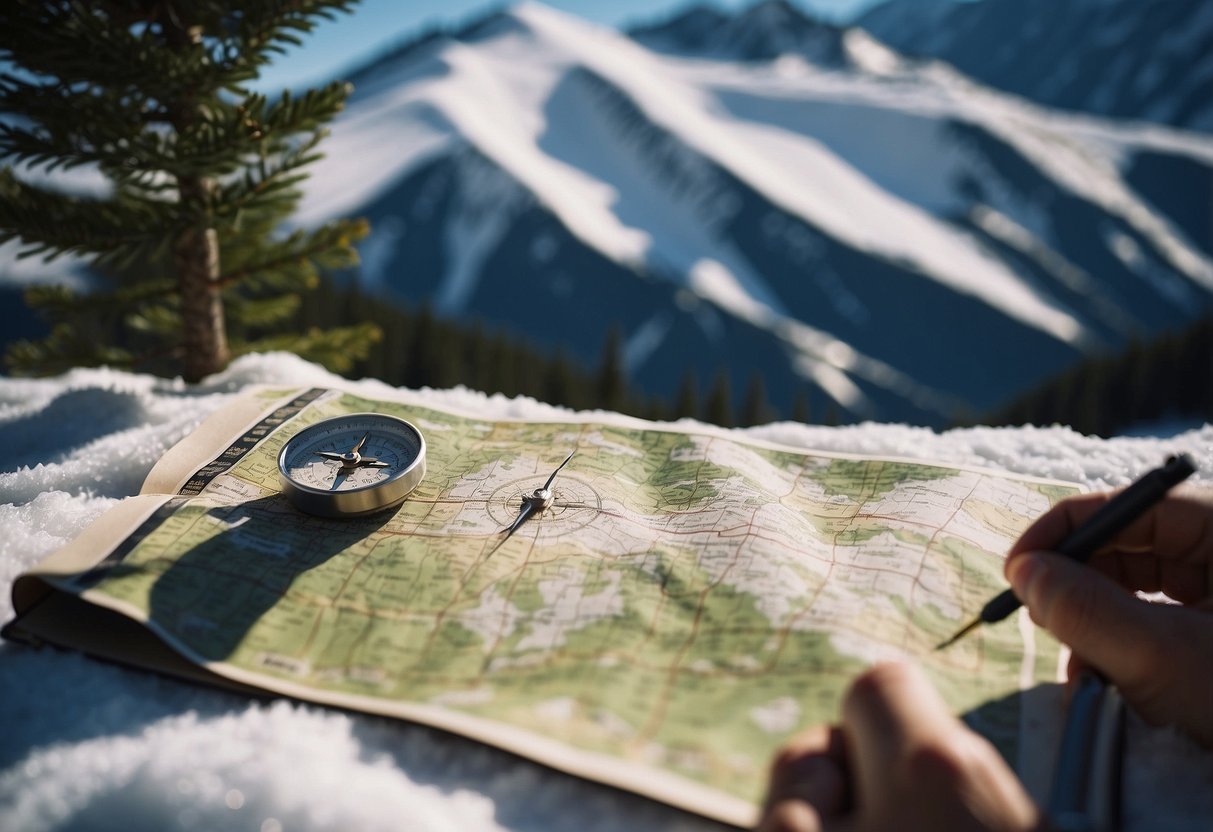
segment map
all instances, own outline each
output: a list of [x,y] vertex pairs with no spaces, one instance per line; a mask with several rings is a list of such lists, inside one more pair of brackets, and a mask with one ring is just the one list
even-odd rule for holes
[[[990,472],[906,461],[811,454],[718,431],[686,431],[629,420],[491,421],[415,405],[316,389],[242,434],[99,564],[69,585],[72,591],[140,620],[189,659],[236,680],[293,695],[433,723],[582,774],[651,793],[665,781],[687,783],[751,808],[760,801],[771,754],[794,731],[836,719],[841,696],[852,677],[877,659],[908,656],[923,664],[952,706],[1011,755],[1019,725],[1014,713],[993,706],[1024,687],[1058,678],[1058,645],[1021,620],[986,627],[943,652],[933,650],[1004,586],[1002,555],[1027,524],[1075,487]],[[399,416],[419,427],[428,445],[427,476],[399,509],[359,519],[327,520],[298,513],[281,496],[275,457],[288,437],[323,418],[367,410]],[[572,453],[552,484],[553,503],[506,536],[523,502]],[[284,400],[283,391],[262,391],[267,407]]]

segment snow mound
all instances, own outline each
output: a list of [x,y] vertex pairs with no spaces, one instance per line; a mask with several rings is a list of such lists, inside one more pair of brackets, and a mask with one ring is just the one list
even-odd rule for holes
[[[0,658],[0,829],[84,829],[171,830],[215,829],[292,830],[612,830],[655,829],[703,832],[717,827],[664,807],[552,772],[471,742],[410,725],[283,701],[257,701],[95,662],[82,656],[3,643]],[[9,590],[15,576],[70,539],[121,497],[135,493],[156,458],[249,384],[344,386],[372,397],[390,389],[378,380],[348,382],[288,354],[248,355],[199,385],[105,370],[76,370],[57,378],[33,381],[0,378],[0,520],[5,530],[0,546],[1,619],[12,617]],[[1096,489],[1123,484],[1170,453],[1185,451],[1197,460],[1204,483],[1213,482],[1213,425],[1165,439],[1144,437],[1103,440],[1081,436],[1066,428],[970,429],[942,433],[903,425],[868,423],[839,429],[780,423],[741,432],[745,435],[811,449],[928,458],[1074,480]],[[1180,737],[1131,722],[1129,766],[1127,830],[1151,828],[1160,810],[1177,813],[1167,828],[1202,828],[1213,811],[1213,797],[1204,786],[1213,776],[1213,760]],[[512,399],[459,389],[419,391],[430,403],[499,419],[552,416],[561,410],[527,398]]]

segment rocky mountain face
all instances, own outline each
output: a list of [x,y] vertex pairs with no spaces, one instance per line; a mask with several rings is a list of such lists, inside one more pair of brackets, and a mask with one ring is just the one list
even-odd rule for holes
[[1207,315],[1213,295],[1213,148],[1207,134],[1046,108],[981,83],[941,62],[906,58],[860,29],[819,24],[777,0],[729,15],[699,8],[625,35],[528,1],[453,33],[433,33],[369,63],[351,78],[356,88],[306,186],[299,223],[359,214],[373,222],[355,279],[386,298],[428,304],[438,315],[487,323],[594,363],[613,329],[623,337],[626,372],[640,389],[671,397],[690,372],[703,391],[724,371],[738,400],[751,377],[761,373],[771,402],[786,411],[805,392],[815,413],[935,425],[997,406],[1077,361]]
[[1049,111],[983,86],[943,65],[907,60],[859,30],[823,26],[774,1],[728,17],[699,9],[626,37],[537,4],[522,4],[454,34],[431,36],[365,68],[309,187],[304,219],[335,213],[363,213],[374,223],[359,279],[387,295],[431,304],[438,314],[486,320],[593,361],[612,326],[623,333],[627,371],[644,390],[673,392],[689,370],[704,387],[723,368],[738,392],[759,371],[773,400],[785,408],[800,389],[850,417],[937,423],[997,404],[1081,357],[1190,320],[1208,307],[1213,284],[1207,205],[1192,196],[1213,173],[1213,150],[1203,136]]
[[845,29],[813,19],[785,0],[766,0],[730,15],[708,6],[695,6],[660,23],[633,27],[626,33],[635,41],[654,51],[677,56],[739,61],[765,61],[791,55],[801,57],[819,67],[843,68],[851,65],[850,57],[844,45]]
[[944,60],[980,82],[1055,107],[1127,119],[1151,121],[1213,133],[1213,5],[1206,0],[985,0],[959,3],[940,0],[892,0],[866,12],[856,23],[883,42],[908,55]]

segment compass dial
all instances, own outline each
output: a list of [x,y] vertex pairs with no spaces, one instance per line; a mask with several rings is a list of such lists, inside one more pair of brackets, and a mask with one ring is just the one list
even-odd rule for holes
[[283,492],[302,511],[326,517],[346,517],[362,515],[396,506],[418,485],[425,473],[425,442],[419,431],[407,421],[383,414],[358,413],[328,419],[304,429],[287,441],[279,454],[278,463]]

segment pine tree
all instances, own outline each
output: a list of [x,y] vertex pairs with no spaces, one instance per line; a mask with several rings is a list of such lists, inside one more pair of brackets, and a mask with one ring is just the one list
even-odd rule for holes
[[746,390],[740,422],[741,426],[753,426],[766,424],[774,420],[775,416],[773,409],[767,399],[764,380],[761,372],[755,371],[751,376]]
[[688,369],[684,375],[677,394],[673,408],[674,418],[696,418],[700,417],[699,406],[699,396],[697,379],[693,370]]
[[[318,269],[345,268],[357,260],[352,244],[368,232],[365,221],[337,221],[312,231],[278,232],[298,201],[303,168],[316,159],[325,124],[342,108],[349,86],[337,82],[297,97],[285,94],[273,101],[246,88],[263,66],[321,19],[351,10],[357,0],[190,0],[6,0],[0,6],[0,65],[15,68],[0,75],[0,156],[10,165],[0,169],[0,241],[21,240],[25,256],[79,255],[94,264],[105,278],[105,287],[79,296],[61,287],[32,290],[26,300],[53,323],[48,339],[16,344],[5,358],[15,373],[49,373],[86,363],[180,371],[191,382],[223,368],[232,354],[263,349],[292,349],[341,371],[363,354],[378,331],[367,324],[327,332],[281,333],[299,309],[299,291],[315,288]],[[38,176],[80,166],[101,172],[111,189],[100,197],[68,193],[36,180]]]
[[627,404],[627,381],[624,368],[622,334],[618,327],[612,327],[609,331],[603,346],[598,366],[596,388],[597,406],[611,411],[625,411]]
[[574,407],[579,406],[579,398],[576,387],[577,383],[573,365],[564,350],[558,349],[552,357],[545,371],[542,389],[542,400],[552,404]]
[[804,424],[810,423],[812,413],[810,403],[808,390],[803,387],[798,389],[793,405],[792,420]]
[[729,377],[726,371],[722,369],[718,372],[708,393],[704,408],[703,421],[723,427],[733,427],[732,398]]

